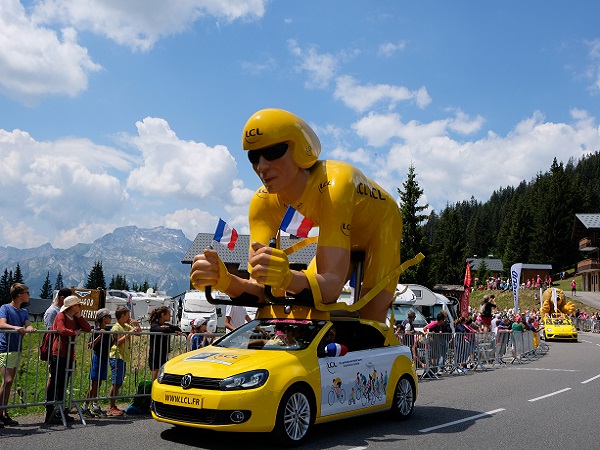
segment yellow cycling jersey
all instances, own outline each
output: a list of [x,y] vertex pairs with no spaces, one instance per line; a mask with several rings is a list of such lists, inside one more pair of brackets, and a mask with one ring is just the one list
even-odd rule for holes
[[318,247],[333,247],[346,249],[350,251],[365,251],[365,275],[362,287],[372,287],[400,264],[400,241],[402,233],[402,222],[400,210],[393,197],[354,166],[338,161],[325,160],[318,161],[308,170],[309,174],[307,184],[300,198],[291,205],[284,204],[277,194],[270,194],[263,186],[257,190],[251,201],[249,211],[250,233],[250,243],[257,242],[268,244],[270,238],[275,236],[288,206],[291,206],[310,219],[319,227]]

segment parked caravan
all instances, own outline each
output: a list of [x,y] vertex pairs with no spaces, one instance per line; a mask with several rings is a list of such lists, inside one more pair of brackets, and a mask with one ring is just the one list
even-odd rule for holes
[[435,293],[426,287],[418,284],[408,284],[406,285],[398,284],[394,304],[409,304],[414,306],[429,322],[436,319],[437,314],[442,310],[446,312],[452,330],[454,333],[454,322],[457,318],[454,303],[444,296],[440,294]]

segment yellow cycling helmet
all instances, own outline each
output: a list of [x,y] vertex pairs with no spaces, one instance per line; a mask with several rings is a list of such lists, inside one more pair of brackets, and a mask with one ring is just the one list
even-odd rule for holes
[[293,161],[300,167],[305,169],[311,167],[317,160],[321,150],[321,144],[316,134],[307,123],[297,116],[285,110],[272,108],[259,110],[251,116],[244,127],[242,138],[243,149],[248,151],[257,150],[283,143],[287,144],[292,156]]

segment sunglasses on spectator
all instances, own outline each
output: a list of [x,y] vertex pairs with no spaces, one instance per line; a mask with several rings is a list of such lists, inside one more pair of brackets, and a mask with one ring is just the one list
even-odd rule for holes
[[288,143],[280,143],[263,149],[258,150],[254,150],[248,151],[248,158],[252,164],[257,164],[261,156],[268,161],[272,161],[276,160],[280,158],[287,152],[288,148]]

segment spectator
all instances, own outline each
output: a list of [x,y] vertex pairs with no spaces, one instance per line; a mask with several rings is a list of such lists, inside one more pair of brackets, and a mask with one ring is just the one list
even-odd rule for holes
[[[53,402],[63,402],[65,397],[65,389],[74,366],[75,356],[75,339],[82,332],[90,332],[91,328],[87,321],[81,316],[81,301],[79,297],[72,295],[65,298],[62,306],[53,323],[52,328],[58,332],[58,338],[53,340],[49,367],[50,371],[50,379],[47,387],[46,400],[47,400],[45,423],[62,423],[60,411]],[[73,422],[73,418],[65,413],[65,420]],[[60,407],[64,409],[64,404]]]
[[480,306],[480,317],[482,318],[483,326],[482,331],[487,332],[491,331],[491,323],[493,316],[492,310],[495,305],[491,301],[489,295],[484,295],[483,300]]
[[575,297],[576,295],[576,289],[577,285],[575,280],[574,278],[571,282],[571,288],[572,296]]
[[226,310],[225,324],[226,332],[228,333],[232,331],[246,323],[251,321],[246,309],[244,306],[232,305],[227,305]]
[[416,315],[416,314],[413,310],[409,310],[407,314],[407,319],[404,320],[401,324],[403,325],[405,332],[406,333],[411,334],[409,333],[414,333],[415,331],[413,323],[415,319]]
[[191,324],[192,330],[188,336],[188,346],[190,351],[202,348],[212,343],[212,339],[202,335],[201,333],[207,333],[207,326],[206,319],[202,318],[197,318],[192,320]]
[[97,400],[99,387],[102,381],[107,380],[107,375],[109,363],[109,353],[111,345],[111,336],[107,331],[112,319],[110,312],[107,308],[102,308],[96,312],[96,327],[93,331],[87,347],[93,350],[92,357],[92,361],[89,375],[90,381],[90,388],[87,396],[92,402],[92,410],[89,409],[90,400],[86,400],[82,412],[85,418],[101,417],[100,418],[106,417],[106,414],[100,407]]
[[125,306],[118,306],[115,312],[117,322],[111,329],[112,332],[121,332],[118,334],[113,334],[113,344],[110,351],[110,363],[112,374],[112,384],[109,392],[110,400],[110,406],[107,414],[111,416],[122,416],[125,412],[116,406],[116,398],[125,376],[127,364],[130,362],[131,350],[132,332],[139,332],[141,329],[138,322],[131,319],[129,309]]
[[150,335],[149,364],[152,376],[152,382],[156,379],[159,369],[167,360],[170,349],[170,338],[168,334],[182,335],[182,332],[180,328],[169,323],[171,319],[171,312],[168,306],[161,306],[152,310],[149,319],[151,333],[163,333],[163,336],[154,334]]
[[0,306],[0,329],[17,331],[17,333],[0,333],[0,373],[2,380],[0,387],[0,428],[4,428],[4,426],[17,426],[18,422],[9,417],[6,406],[10,395],[11,388],[20,360],[22,348],[21,344],[23,335],[37,331],[31,325],[29,320],[28,311],[22,307],[28,304],[29,300],[29,288],[25,285],[21,283],[14,283],[10,289],[11,302]]
[[53,303],[47,309],[44,314],[44,324],[47,329],[51,329],[54,322],[55,317],[59,312],[64,303],[64,299],[72,294],[71,288],[63,288],[58,291],[57,296]]

